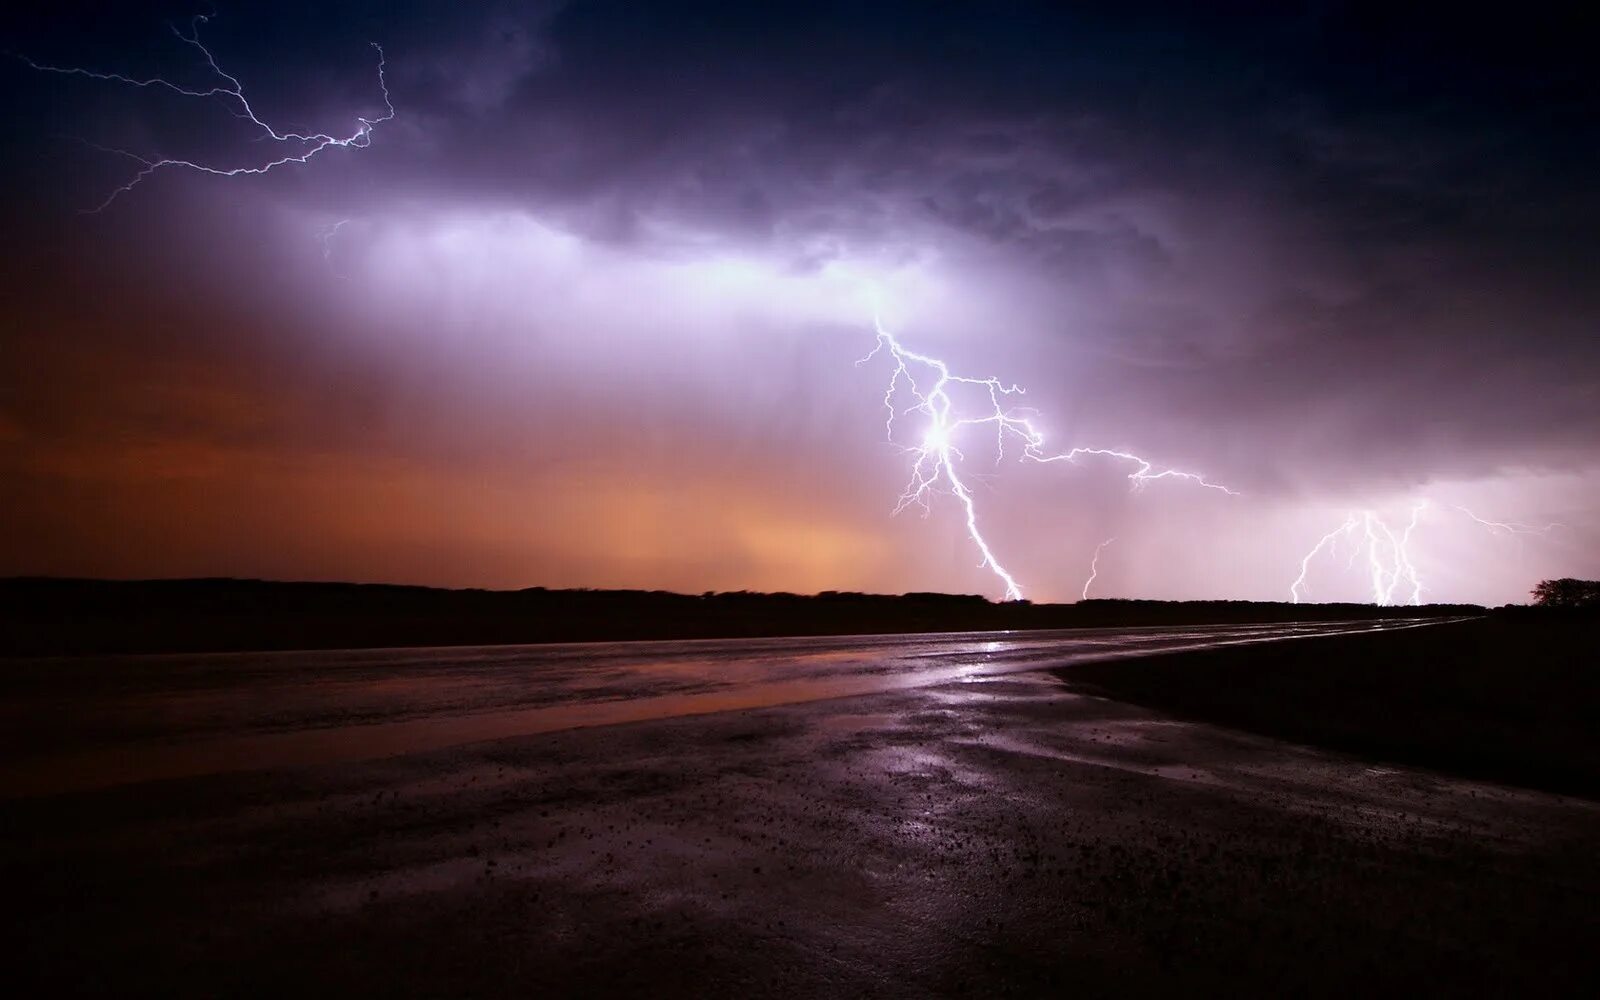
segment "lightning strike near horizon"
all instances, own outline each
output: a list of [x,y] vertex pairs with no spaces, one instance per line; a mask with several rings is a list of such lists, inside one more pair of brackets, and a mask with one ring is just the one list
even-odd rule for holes
[[[925,418],[917,444],[901,448],[912,456],[910,479],[892,511],[896,515],[915,504],[928,514],[932,494],[945,491],[955,496],[963,509],[968,535],[981,555],[979,566],[990,569],[1003,584],[1007,600],[1022,600],[1023,592],[1015,577],[999,561],[979,527],[976,502],[957,465],[966,458],[956,443],[960,432],[970,427],[992,427],[997,465],[1005,458],[1007,442],[1020,445],[1019,461],[1075,463],[1080,456],[1110,457],[1133,463],[1137,467],[1128,476],[1134,490],[1141,490],[1150,482],[1165,479],[1185,480],[1232,496],[1239,494],[1198,474],[1157,467],[1143,457],[1120,450],[1078,447],[1053,455],[1042,450],[1046,438],[1026,416],[1033,412],[1012,403],[1026,392],[1020,385],[1004,383],[995,377],[977,378],[954,374],[944,360],[909,350],[875,317],[876,342],[873,351],[856,363],[864,364],[885,353],[894,363],[884,395],[886,437],[894,444],[897,420],[915,414]],[[913,402],[902,408],[896,405],[903,392]]]
[[1103,549],[1117,539],[1110,537],[1099,543],[1094,550],[1091,560],[1090,573],[1083,586],[1080,599],[1084,600],[1088,599],[1090,589],[1098,575],[1098,560]]
[[[1341,525],[1322,537],[1301,559],[1299,574],[1290,586],[1291,602],[1296,603],[1309,594],[1307,579],[1313,560],[1324,550],[1334,552],[1341,538],[1354,540],[1349,563],[1352,569],[1357,559],[1365,556],[1373,603],[1380,605],[1393,605],[1396,590],[1402,583],[1410,588],[1409,602],[1419,606],[1423,589],[1410,549],[1412,534],[1419,525],[1421,513],[1435,504],[1425,499],[1412,504],[1409,522],[1398,532],[1389,526],[1376,511],[1365,509],[1352,512]],[[1561,525],[1556,522],[1541,526],[1517,522],[1500,522],[1481,518],[1463,505],[1448,504],[1454,509],[1494,534],[1545,534]]]
[[164,90],[185,97],[225,100],[231,114],[260,130],[256,141],[265,140],[288,148],[283,154],[251,166],[223,167],[180,158],[153,159],[127,150],[90,143],[91,147],[131,159],[141,165],[128,181],[114,189],[100,204],[84,212],[93,214],[106,210],[115,200],[158,172],[170,168],[183,169],[224,177],[265,174],[286,164],[303,164],[330,147],[365,148],[370,145],[373,128],[396,117],[385,77],[386,62],[383,47],[376,42],[370,43],[377,54],[377,77],[385,113],[373,118],[357,116],[355,127],[348,135],[281,131],[260,118],[245,93],[242,81],[222,69],[211,51],[199,40],[200,27],[210,20],[210,15],[197,15],[190,21],[188,34],[174,24],[168,26],[179,40],[199,51],[209,71],[220,81],[204,90],[186,87],[160,77],[142,79],[115,72],[103,72],[76,67],[45,64],[24,56],[17,57],[35,70],[123,84],[143,89]]
[[1299,574],[1290,587],[1291,602],[1298,604],[1309,591],[1306,580],[1312,560],[1325,549],[1334,550],[1342,537],[1352,539],[1351,565],[1364,554],[1374,604],[1385,606],[1395,604],[1395,593],[1403,582],[1410,588],[1409,603],[1420,606],[1423,587],[1409,549],[1412,535],[1428,502],[1422,500],[1411,507],[1409,520],[1403,529],[1395,530],[1374,510],[1361,510],[1350,513],[1342,525],[1322,537],[1301,560]]

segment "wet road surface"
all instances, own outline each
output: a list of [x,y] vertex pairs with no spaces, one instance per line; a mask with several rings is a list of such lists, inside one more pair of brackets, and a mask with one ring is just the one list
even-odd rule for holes
[[1415,627],[1432,621],[1400,621],[645,642],[199,655],[52,658],[0,662],[8,693],[0,711],[0,795],[37,794],[226,771],[321,764],[384,757],[512,736],[861,695],[1174,650]]
[[[1594,802],[1441,776],[1185,721],[1078,692],[1048,671],[1064,652],[1036,634],[997,651],[979,648],[1000,638],[940,637],[926,644],[925,682],[809,701],[528,734],[363,760],[185,777],[0,801],[0,870],[13,912],[14,977],[66,994],[524,996],[638,994],[655,996],[1206,995],[1580,995],[1600,966],[1597,956],[1600,810]],[[938,657],[988,654],[983,668],[950,677]],[[856,676],[855,649],[807,669]],[[443,686],[473,706],[475,667]],[[766,652],[776,663],[805,657],[778,640]],[[258,717],[280,720],[283,701],[262,697]],[[686,665],[662,680],[680,683],[703,669]],[[452,651],[470,660],[526,651]]]

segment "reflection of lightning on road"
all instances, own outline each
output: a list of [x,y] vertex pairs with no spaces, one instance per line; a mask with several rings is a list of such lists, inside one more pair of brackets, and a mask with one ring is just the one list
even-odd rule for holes
[[1096,546],[1091,559],[1090,573],[1084,584],[1081,594],[1081,599],[1088,599],[1090,589],[1098,575],[1098,560],[1103,549],[1108,545],[1115,541],[1115,536],[1102,541]]
[[980,566],[990,569],[1002,582],[1008,601],[1023,598],[1017,579],[999,562],[979,526],[975,499],[959,468],[965,457],[956,440],[969,428],[993,428],[997,464],[1005,457],[1007,442],[1020,446],[1020,460],[1044,463],[1063,462],[1074,463],[1082,456],[1110,457],[1136,465],[1128,477],[1135,490],[1162,479],[1183,480],[1233,496],[1237,493],[1196,473],[1160,468],[1138,455],[1114,449],[1078,448],[1052,455],[1042,450],[1045,438],[1013,400],[1025,394],[1021,386],[1004,384],[996,378],[975,378],[953,374],[945,361],[905,348],[880,322],[876,323],[877,340],[873,349],[858,365],[885,353],[894,364],[883,399],[888,415],[884,424],[889,441],[896,442],[897,420],[914,413],[923,418],[916,444],[902,447],[913,457],[910,478],[895,507],[896,514],[915,504],[927,514],[932,493],[945,491],[955,496],[963,509],[968,534],[981,556]]
[[264,162],[242,167],[222,167],[180,158],[154,159],[122,149],[99,146],[93,147],[131,159],[140,165],[131,178],[113,191],[89,213],[102,211],[118,198],[158,171],[172,167],[226,177],[262,174],[289,163],[302,164],[329,147],[365,148],[369,145],[374,127],[395,117],[385,77],[385,61],[382,46],[371,43],[377,54],[377,78],[385,112],[375,118],[356,117],[353,131],[344,136],[278,130],[259,117],[244,92],[242,82],[222,69],[209,49],[199,39],[199,28],[210,19],[206,14],[191,19],[187,33],[176,25],[170,27],[179,40],[197,50],[217,82],[202,89],[189,88],[159,77],[141,79],[122,74],[46,64],[21,56],[22,60],[36,70],[124,84],[143,89],[164,90],[181,96],[224,100],[235,117],[250,123],[261,133],[257,139],[279,144],[282,154],[273,154]]

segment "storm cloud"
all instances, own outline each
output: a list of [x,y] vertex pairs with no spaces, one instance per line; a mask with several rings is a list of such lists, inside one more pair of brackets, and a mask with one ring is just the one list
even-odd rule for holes
[[[1044,468],[993,462],[980,437],[968,448],[987,532],[1037,598],[1075,597],[1096,543],[1111,535],[1096,593],[1156,597],[1284,597],[1304,553],[1352,507],[1398,512],[1431,501],[1419,546],[1429,599],[1516,600],[1541,576],[1600,573],[1600,295],[1597,291],[1596,86],[1573,25],[1509,14],[1449,20],[1340,5],[1220,11],[1123,3],[1102,14],[1049,4],[736,4],[575,2],[462,9],[444,4],[225,5],[203,36],[266,119],[338,132],[382,109],[369,41],[383,44],[395,118],[354,147],[255,178],[160,171],[96,214],[80,215],[128,177],[130,162],[95,145],[237,165],[260,155],[259,142],[223,104],[6,66],[7,331],[0,346],[0,500],[17,535],[0,572],[361,578],[454,584],[996,591],[949,505],[889,519],[908,468],[883,433],[884,366],[868,362],[875,312],[903,338],[964,372],[1019,383],[1053,443],[1128,450],[1232,485],[1238,498],[1156,482],[1135,493],[1115,462]],[[197,81],[205,67],[164,26],[183,11],[131,8],[84,26],[70,11],[13,20],[7,47],[42,62]],[[1543,536],[1485,532],[1456,506],[1499,520],[1561,525]],[[1317,597],[1364,597],[1361,576],[1328,571]]]

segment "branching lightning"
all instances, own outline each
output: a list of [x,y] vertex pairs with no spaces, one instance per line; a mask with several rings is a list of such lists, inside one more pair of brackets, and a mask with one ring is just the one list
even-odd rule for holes
[[[1380,605],[1395,604],[1398,590],[1412,605],[1421,605],[1424,588],[1410,549],[1413,534],[1419,525],[1423,512],[1434,506],[1429,500],[1420,500],[1411,505],[1409,522],[1397,532],[1376,511],[1365,509],[1350,513],[1342,524],[1322,537],[1301,559],[1299,574],[1290,586],[1291,601],[1296,604],[1309,595],[1307,576],[1316,557],[1323,552],[1334,553],[1342,540],[1353,542],[1349,563],[1352,568],[1363,557],[1374,603]],[[1517,522],[1499,522],[1481,518],[1464,506],[1449,504],[1453,509],[1495,534],[1545,534],[1562,525],[1553,523],[1541,526]]]
[[1380,605],[1394,605],[1397,590],[1404,584],[1410,591],[1408,601],[1419,606],[1424,588],[1410,554],[1411,537],[1428,502],[1422,501],[1411,506],[1409,522],[1397,532],[1374,510],[1362,510],[1350,513],[1342,525],[1322,537],[1301,560],[1299,575],[1290,586],[1291,602],[1296,603],[1309,594],[1306,580],[1312,561],[1325,549],[1331,552],[1342,537],[1355,543],[1351,556],[1352,567],[1358,557],[1365,556],[1366,570],[1370,581],[1373,603]]
[[322,248],[322,255],[325,261],[331,261],[333,250],[333,241],[340,230],[352,220],[348,218],[343,218],[325,227],[317,232],[316,236]]
[[[1180,481],[1234,497],[1237,492],[1198,473],[1159,466],[1140,455],[1117,449],[1076,447],[1054,453],[1045,449],[1045,437],[1032,420],[1035,411],[1020,405],[1025,389],[997,378],[957,375],[944,360],[908,349],[878,320],[874,348],[858,365],[885,355],[893,363],[883,397],[886,436],[912,458],[909,478],[893,509],[896,515],[914,505],[929,513],[935,494],[949,493],[960,506],[969,538],[985,567],[1000,581],[1007,600],[1023,599],[1022,585],[1001,561],[982,529],[973,484],[980,476],[966,471],[962,445],[980,429],[992,432],[996,466],[1011,452],[1020,462],[1077,464],[1088,457],[1124,463],[1131,489],[1139,492],[1158,480]],[[197,52],[212,83],[190,87],[159,76],[146,78],[18,58],[36,71],[82,78],[220,103],[236,118],[248,124],[268,152],[252,165],[228,166],[175,157],[153,157],[123,149],[91,144],[97,149],[124,158],[134,164],[133,173],[87,213],[99,213],[152,176],[166,170],[189,171],[223,177],[262,175],[291,164],[305,164],[329,148],[367,148],[376,127],[397,117],[387,84],[385,50],[375,42],[377,86],[384,110],[374,117],[356,116],[348,133],[302,132],[274,126],[259,116],[240,79],[225,70],[199,36],[211,17],[203,14],[170,29],[179,42]],[[1425,499],[1412,505],[1405,525],[1393,527],[1373,509],[1355,510],[1304,554],[1289,593],[1295,604],[1309,596],[1307,577],[1318,556],[1335,554],[1347,544],[1352,571],[1359,559],[1374,603],[1385,605],[1401,600],[1420,605],[1425,590],[1411,551],[1413,536],[1431,504]],[[1545,534],[1561,525],[1489,520],[1453,503],[1451,508],[1497,535]],[[333,258],[334,240],[349,220],[341,219],[316,234],[325,260]],[[1098,559],[1114,537],[1096,545],[1081,595],[1086,600],[1098,575]],[[917,422],[914,444],[904,445],[899,425],[909,417]]]
[[1114,536],[1100,542],[1096,547],[1091,558],[1090,573],[1083,586],[1080,599],[1088,599],[1090,589],[1098,575],[1098,561],[1103,549],[1116,540]]
[[1556,521],[1540,526],[1518,522],[1499,522],[1483,519],[1464,506],[1451,505],[1456,509],[1475,522],[1495,533],[1514,534],[1520,535],[1527,534],[1547,534],[1556,528],[1565,526]]
[[1215,490],[1231,496],[1239,496],[1237,492],[1223,485],[1209,481],[1200,474],[1166,468],[1158,469],[1150,462],[1137,455],[1117,450],[1078,447],[1056,455],[1044,455],[1032,450],[1023,453],[1024,460],[1045,463],[1066,461],[1074,463],[1082,456],[1101,456],[1115,458],[1136,464],[1138,468],[1127,475],[1135,490],[1143,489],[1149,482],[1165,479],[1176,479],[1189,481],[1205,488]]
[[964,513],[968,535],[980,554],[980,566],[990,569],[1003,584],[1006,600],[1021,600],[1024,592],[1013,574],[1001,564],[979,526],[976,501],[959,467],[965,456],[956,442],[969,428],[993,428],[997,464],[1004,459],[1008,443],[1020,447],[1020,461],[1076,463],[1083,456],[1110,457],[1135,465],[1128,477],[1135,491],[1161,479],[1183,480],[1230,495],[1239,494],[1196,473],[1160,468],[1138,455],[1118,450],[1078,447],[1054,455],[1043,450],[1045,438],[1027,416],[1034,412],[1015,404],[1026,390],[993,377],[979,378],[954,374],[945,361],[906,348],[880,321],[875,321],[877,339],[873,350],[857,364],[865,364],[883,353],[894,363],[883,399],[886,412],[885,433],[894,444],[898,420],[915,414],[922,419],[917,445],[901,447],[913,457],[910,477],[893,510],[897,514],[914,505],[928,513],[932,496],[943,491],[955,496]]
[[234,117],[247,121],[261,132],[260,139],[279,145],[282,153],[251,166],[223,167],[180,158],[155,159],[122,149],[91,144],[97,149],[131,159],[141,165],[128,181],[114,189],[99,205],[85,211],[91,214],[105,210],[117,199],[154,174],[167,169],[189,170],[224,177],[264,174],[288,164],[304,164],[323,151],[333,147],[364,148],[370,145],[373,128],[396,117],[386,81],[384,49],[376,43],[370,43],[377,54],[377,78],[385,112],[376,118],[356,117],[354,129],[348,134],[306,133],[277,129],[258,116],[239,79],[223,70],[210,50],[199,40],[200,29],[211,17],[199,14],[190,21],[187,33],[175,23],[170,28],[178,39],[199,52],[209,72],[219,81],[205,89],[192,89],[160,77],[141,79],[123,74],[41,63],[24,56],[18,56],[35,70],[123,84],[143,89],[164,90],[185,97],[223,100]]

